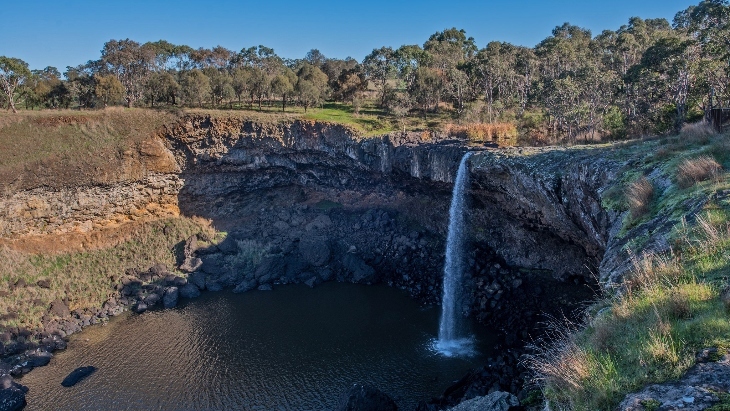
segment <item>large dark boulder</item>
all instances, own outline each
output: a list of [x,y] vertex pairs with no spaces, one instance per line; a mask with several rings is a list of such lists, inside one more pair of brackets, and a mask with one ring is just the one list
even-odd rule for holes
[[355,384],[344,394],[335,410],[338,411],[397,411],[398,407],[392,398],[383,392],[373,387]]
[[71,387],[75,385],[82,380],[94,373],[97,369],[93,366],[87,366],[83,367],[80,367],[71,372],[61,383],[62,386],[67,387]]
[[325,237],[308,233],[301,238],[299,243],[298,250],[306,262],[317,267],[325,265],[330,259],[330,250]]
[[173,308],[178,304],[179,291],[178,287],[170,286],[172,287],[165,287],[164,291],[163,300],[163,304],[164,308]]
[[254,273],[254,277],[261,283],[267,282],[271,280],[277,280],[283,277],[286,273],[286,261],[281,257],[277,255],[264,257]]
[[195,284],[189,283],[179,288],[179,293],[183,298],[194,298],[199,296],[200,294],[200,290]]
[[202,290],[206,288],[206,276],[204,273],[200,272],[195,272],[188,275],[188,282],[193,284],[197,286],[200,290]]
[[352,282],[359,283],[372,283],[375,279],[375,270],[370,266],[360,257],[356,254],[352,253],[347,253],[343,259],[342,263],[346,271],[350,274]]
[[26,403],[25,398],[28,388],[14,381],[12,377],[8,375],[0,375],[0,411],[14,411],[22,409]]
[[255,279],[245,279],[237,285],[236,286],[233,291],[235,293],[240,293],[255,289],[258,283]]

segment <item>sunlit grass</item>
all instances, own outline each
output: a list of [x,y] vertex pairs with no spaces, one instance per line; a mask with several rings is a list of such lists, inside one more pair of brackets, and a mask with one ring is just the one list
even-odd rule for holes
[[[655,218],[664,218],[674,222],[674,228],[670,235],[672,250],[664,254],[643,254],[635,256],[634,268],[620,289],[610,292],[587,311],[589,320],[582,328],[555,322],[554,342],[539,349],[539,353],[530,360],[546,399],[556,408],[575,410],[613,410],[627,394],[651,383],[657,383],[678,378],[694,364],[696,352],[707,347],[730,349],[730,314],[720,298],[720,291],[730,284],[730,202],[716,194],[730,187],[730,177],[713,165],[711,179],[704,176],[689,177],[691,184],[679,184],[674,177],[688,164],[687,159],[702,158],[705,164],[724,164],[726,159],[712,156],[700,157],[709,153],[720,153],[728,144],[728,136],[710,134],[704,126],[685,129],[681,138],[665,138],[634,145],[632,151],[640,158],[627,170],[631,176],[617,181],[612,189],[606,190],[604,202],[619,210],[633,207],[635,193],[627,189],[638,178],[663,180],[672,183],[655,194],[651,204],[639,213],[624,220],[622,235],[629,235],[632,227]],[[630,243],[640,251],[643,241]],[[641,195],[642,205],[647,204],[647,196]],[[698,212],[696,204],[705,204]]]

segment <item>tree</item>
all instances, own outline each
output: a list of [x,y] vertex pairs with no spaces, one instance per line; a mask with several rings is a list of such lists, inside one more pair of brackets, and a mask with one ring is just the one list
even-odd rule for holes
[[225,70],[221,70],[213,67],[209,67],[203,70],[203,71],[210,80],[210,93],[213,106],[222,104],[225,99],[230,99],[234,93],[232,86],[231,76]]
[[241,103],[241,97],[249,88],[251,82],[250,78],[252,74],[250,68],[244,68],[240,67],[233,70],[231,77],[231,85],[239,104]]
[[0,86],[5,95],[8,109],[12,109],[13,113],[17,113],[15,105],[15,97],[19,87],[23,85],[31,74],[27,63],[20,59],[3,56],[0,56]]
[[119,81],[114,75],[108,75],[104,76],[98,74],[95,78],[96,85],[95,92],[96,97],[101,100],[106,108],[110,102],[112,102],[120,100],[124,94],[125,90],[121,83]]
[[63,96],[63,92],[67,92],[67,96],[68,100],[66,106],[70,105],[71,101],[76,100],[79,110],[85,107],[90,108],[95,106],[95,82],[93,72],[95,72],[95,65],[93,61],[86,64],[80,65],[76,67],[67,67],[64,76],[66,79],[66,89],[58,89],[59,94]]
[[156,51],[154,46],[148,45],[143,46],[136,42],[128,39],[123,40],[111,40],[104,44],[102,51],[101,63],[104,68],[116,76],[125,89],[125,99],[129,108],[143,96],[144,86],[154,64],[156,56]]
[[305,63],[297,74],[297,82],[295,89],[300,102],[304,107],[306,112],[309,107],[319,104],[323,101],[327,86],[327,75],[317,67],[309,63]]
[[164,100],[169,103],[176,104],[176,99],[180,91],[180,86],[173,75],[166,71],[155,73],[149,77],[146,87],[146,97],[153,108],[156,101],[160,101]]
[[362,64],[366,75],[368,79],[374,82],[380,91],[380,103],[381,107],[385,107],[385,100],[387,93],[387,81],[396,73],[395,58],[395,51],[390,47],[382,47],[379,49],[375,49],[364,59]]
[[294,86],[297,80],[296,74],[290,69],[286,68],[279,74],[274,77],[271,83],[271,87],[272,93],[282,97],[282,112],[285,112],[287,97],[294,93]]
[[202,107],[202,102],[210,93],[210,81],[204,73],[198,69],[194,69],[184,74],[182,81],[182,92],[188,102],[197,102],[199,107]]

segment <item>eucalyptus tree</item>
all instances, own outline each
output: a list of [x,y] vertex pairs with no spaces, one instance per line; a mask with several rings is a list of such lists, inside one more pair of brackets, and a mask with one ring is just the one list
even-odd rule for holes
[[324,72],[316,66],[305,62],[302,66],[297,74],[297,82],[295,87],[295,91],[299,100],[306,112],[308,108],[321,103],[324,99],[327,88],[327,84],[328,78]]
[[31,75],[23,86],[25,97],[26,107],[44,106],[48,108],[52,108],[59,107],[57,103],[52,97],[52,92],[58,85],[62,83],[61,78],[61,74],[56,67],[49,66],[41,70],[31,70]]
[[452,28],[440,32],[434,33],[424,45],[423,49],[430,54],[430,65],[441,77],[441,86],[437,94],[437,109],[441,90],[451,100],[459,116],[463,113],[466,102],[471,101],[474,97],[468,85],[468,78],[463,71],[478,50],[473,37],[466,37],[466,31]]
[[125,92],[124,88],[120,81],[112,74],[106,75],[97,75],[95,77],[95,95],[103,103],[104,109],[111,103],[121,100]]
[[374,83],[379,90],[380,97],[379,98],[381,107],[385,107],[385,102],[388,91],[388,80],[392,78],[396,71],[395,60],[395,51],[390,47],[382,47],[374,50],[364,58],[362,64],[364,72],[368,79]]
[[15,99],[20,87],[22,87],[31,75],[31,73],[26,62],[18,58],[0,56],[0,86],[4,94],[8,109],[13,111],[13,113],[18,113],[15,104]]
[[697,76],[699,81],[697,85],[704,94],[700,104],[706,116],[709,116],[709,111],[716,102],[713,100],[719,100],[720,105],[730,104],[730,3],[726,0],[703,0],[698,4],[676,14],[673,24],[676,30],[680,31],[696,42],[699,49],[699,57],[696,61]]
[[180,93],[181,87],[174,75],[167,71],[161,71],[150,76],[147,83],[146,91],[146,98],[154,108],[155,102],[164,101],[173,105],[177,104],[177,98]]
[[231,85],[234,93],[237,99],[239,104],[241,104],[241,96],[247,93],[248,90],[251,83],[250,77],[252,75],[250,67],[238,67],[233,69],[231,73]]
[[[79,109],[84,108],[90,108],[95,106],[95,84],[94,73],[98,72],[98,63],[91,61],[90,62],[74,67],[67,66],[64,76],[67,80],[65,82],[68,100],[66,106],[70,104],[75,99]],[[65,90],[57,90],[62,93]]]
[[277,74],[271,81],[271,90],[273,94],[282,97],[282,112],[285,112],[287,99],[291,97],[295,90],[295,85],[297,82],[297,77],[293,70],[287,68],[283,68],[281,73]]
[[187,102],[192,103],[197,102],[199,107],[202,107],[202,102],[211,93],[210,85],[210,81],[206,75],[199,69],[194,69],[185,73],[182,78],[181,87],[182,92]]
[[130,107],[142,97],[144,92],[144,86],[155,64],[156,52],[155,47],[149,44],[143,45],[128,39],[123,40],[111,40],[105,43],[101,53],[101,71],[107,71],[115,75],[125,89],[125,99],[128,107]]
[[639,113],[645,125],[643,130],[653,132],[664,132],[672,130],[679,130],[686,119],[688,111],[688,104],[691,100],[696,71],[693,66],[696,62],[699,50],[697,44],[685,36],[675,32],[674,36],[661,38],[645,52],[640,63],[632,68],[628,73],[629,80],[642,90],[642,95],[639,101]]

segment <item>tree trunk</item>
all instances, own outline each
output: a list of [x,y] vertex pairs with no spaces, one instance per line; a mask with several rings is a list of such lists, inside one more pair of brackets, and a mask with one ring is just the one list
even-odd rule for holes
[[284,95],[286,94],[282,95],[282,112],[285,112],[286,99],[286,95]]

